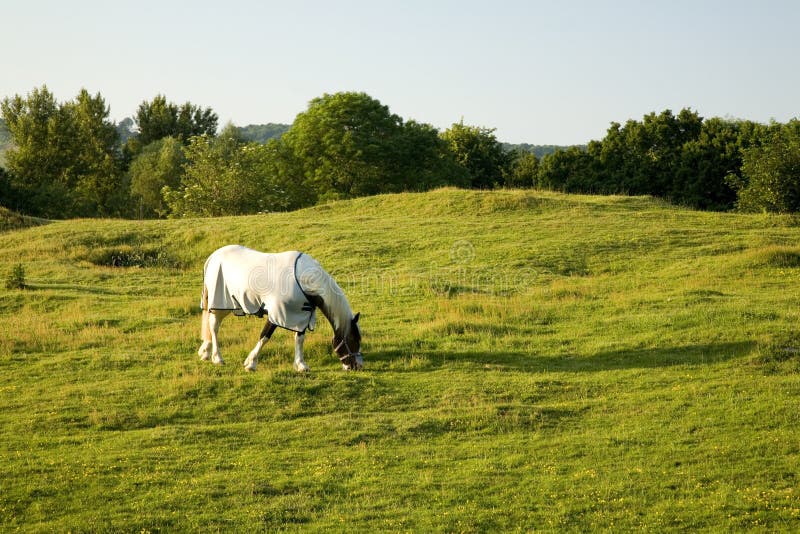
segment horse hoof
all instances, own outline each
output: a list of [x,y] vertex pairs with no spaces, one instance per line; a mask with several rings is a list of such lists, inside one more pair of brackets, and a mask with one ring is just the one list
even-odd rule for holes
[[310,371],[310,368],[306,365],[298,365],[294,364],[294,370],[299,373],[306,373]]
[[255,366],[251,366],[245,365],[244,368],[247,372],[255,372],[256,370]]

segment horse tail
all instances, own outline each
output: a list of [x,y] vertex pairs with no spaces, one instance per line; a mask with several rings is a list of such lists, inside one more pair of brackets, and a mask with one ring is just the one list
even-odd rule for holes
[[208,296],[208,290],[204,282],[201,301],[202,314],[201,335],[202,340],[210,342],[212,340],[211,335],[209,323]]
[[207,258],[204,264],[203,271],[203,286],[200,305],[202,312],[201,335],[201,340],[210,342],[212,341],[209,323],[208,291],[205,279],[207,268],[213,254]]

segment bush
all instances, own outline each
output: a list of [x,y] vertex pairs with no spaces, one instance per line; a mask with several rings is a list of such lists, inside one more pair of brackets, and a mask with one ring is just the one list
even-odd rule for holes
[[25,274],[25,270],[23,264],[16,264],[13,268],[5,283],[6,289],[26,289]]
[[750,364],[760,369],[765,374],[792,374],[800,372],[800,333],[792,331],[774,334],[771,338],[757,344],[756,349],[750,359]]

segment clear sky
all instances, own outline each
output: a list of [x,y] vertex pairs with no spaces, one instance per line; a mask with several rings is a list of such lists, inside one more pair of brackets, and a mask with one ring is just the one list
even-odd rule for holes
[[139,104],[161,93],[179,104],[186,101],[216,110],[222,123],[291,123],[313,97],[344,90],[364,91],[403,117],[445,128],[462,119],[466,124],[493,127],[499,140],[537,144],[574,144],[602,138],[611,121],[623,122],[652,111],[689,107],[706,117],[714,116],[784,121],[800,115],[800,0],[758,0],[481,1],[458,0],[214,1],[88,1],[2,0],[0,4],[0,97],[26,93],[45,83],[60,101],[74,98],[82,87],[105,97],[115,121],[134,114]]

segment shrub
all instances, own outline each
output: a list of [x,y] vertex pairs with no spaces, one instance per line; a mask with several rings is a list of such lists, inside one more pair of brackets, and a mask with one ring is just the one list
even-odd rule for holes
[[5,285],[7,289],[26,289],[25,274],[25,270],[23,264],[16,264],[13,268],[10,274],[6,280]]

